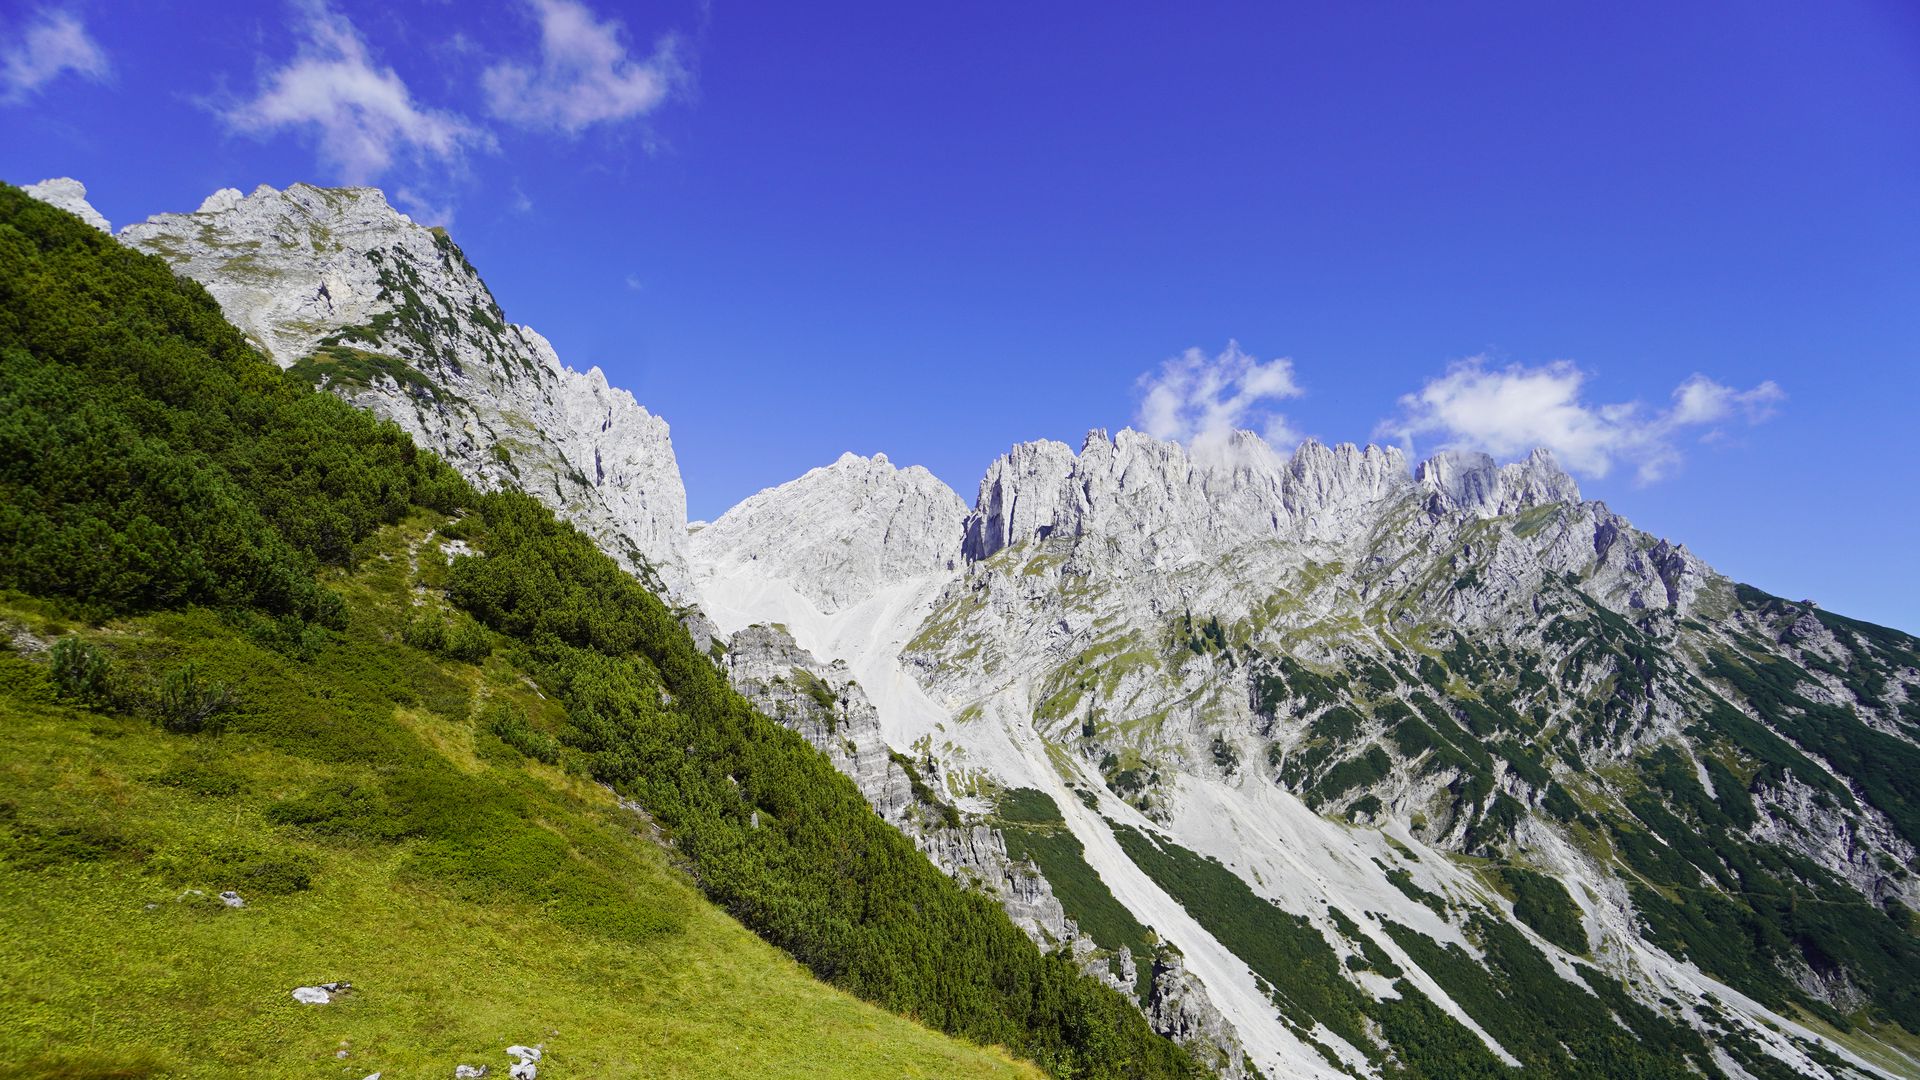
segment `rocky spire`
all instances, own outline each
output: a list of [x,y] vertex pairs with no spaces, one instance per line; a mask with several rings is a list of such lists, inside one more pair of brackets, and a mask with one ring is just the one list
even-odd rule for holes
[[85,186],[77,180],[62,177],[45,180],[35,184],[25,186],[22,190],[31,197],[74,214],[93,227],[103,232],[112,233],[111,224],[88,201]]
[[1415,480],[1428,495],[1428,506],[1434,513],[1463,512],[1485,517],[1503,516],[1535,506],[1553,503],[1574,503],[1581,500],[1576,482],[1560,468],[1550,451],[1536,447],[1525,460],[1498,467],[1491,456],[1477,451],[1446,450],[1421,463],[1415,470]]

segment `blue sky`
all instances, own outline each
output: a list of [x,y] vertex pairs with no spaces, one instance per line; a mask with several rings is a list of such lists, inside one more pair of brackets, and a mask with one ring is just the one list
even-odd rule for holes
[[1843,612],[1920,631],[1912,434],[1920,377],[1920,13],[1910,3],[1187,5],[616,4],[608,0],[217,5],[0,2],[0,176],[15,183],[71,174],[115,224],[194,205],[223,185],[372,182],[421,219],[447,222],[513,318],[542,330],[574,367],[597,364],[671,423],[695,518],[850,450],[926,465],[970,499],[986,464],[1012,442],[1133,424],[1194,440],[1236,423],[1283,438],[1475,445],[1512,457],[1536,441],[1555,447],[1588,492],[1744,581]]

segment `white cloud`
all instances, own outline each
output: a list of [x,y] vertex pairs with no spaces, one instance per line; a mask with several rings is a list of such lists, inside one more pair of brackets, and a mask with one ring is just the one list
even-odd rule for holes
[[1696,373],[1673,390],[1669,407],[1652,412],[1639,403],[1591,404],[1582,398],[1587,374],[1568,360],[1531,367],[1516,364],[1494,370],[1478,357],[1457,362],[1416,392],[1400,397],[1401,416],[1381,424],[1375,435],[1392,435],[1411,446],[1415,438],[1435,437],[1443,446],[1479,449],[1498,457],[1516,457],[1542,445],[1570,468],[1595,477],[1605,477],[1618,462],[1633,465],[1640,483],[1658,481],[1681,461],[1680,441],[1691,432],[1704,441],[1722,436],[1722,422],[1737,420],[1753,425],[1769,418],[1785,395],[1770,379],[1742,392]]
[[1285,417],[1271,408],[1273,402],[1296,397],[1303,393],[1294,376],[1292,361],[1284,358],[1262,362],[1246,354],[1231,340],[1223,352],[1210,358],[1196,347],[1163,362],[1158,372],[1141,376],[1137,383],[1143,395],[1136,420],[1150,436],[1184,442],[1196,448],[1224,446],[1234,431],[1260,426],[1266,441],[1277,446],[1287,446],[1300,439]]
[[97,82],[106,80],[111,74],[111,67],[105,54],[78,17],[67,11],[43,10],[27,26],[17,41],[10,42],[0,55],[0,102],[11,103],[22,101],[61,74],[68,71]]
[[518,125],[553,129],[573,135],[596,123],[629,119],[650,112],[687,81],[687,74],[679,59],[675,37],[662,37],[651,56],[638,61],[628,53],[619,21],[601,21],[579,0],[527,0],[541,30],[541,57],[538,66],[505,62],[489,67],[481,78],[492,115]]
[[1775,382],[1767,380],[1746,391],[1736,391],[1697,373],[1673,391],[1674,404],[1670,414],[1677,425],[1711,424],[1733,417],[1736,413],[1748,423],[1759,423],[1772,417],[1786,395]]
[[417,223],[446,227],[453,225],[455,214],[452,202],[444,197],[434,195],[416,188],[402,186],[393,193],[394,201]]
[[292,60],[263,78],[257,97],[221,112],[222,119],[234,130],[259,136],[285,129],[307,131],[315,138],[320,156],[351,183],[371,182],[389,170],[403,151],[415,162],[459,160],[468,148],[490,148],[493,139],[456,114],[420,106],[401,77],[390,67],[378,66],[354,25],[319,0],[300,4],[302,41]]

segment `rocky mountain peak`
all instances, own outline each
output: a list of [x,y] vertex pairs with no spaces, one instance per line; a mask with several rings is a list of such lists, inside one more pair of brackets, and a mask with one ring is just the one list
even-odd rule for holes
[[759,573],[788,580],[823,613],[853,605],[902,580],[957,568],[966,506],[956,493],[922,466],[895,467],[882,453],[867,458],[848,452],[830,465],[813,469],[795,480],[751,496],[690,538],[690,550],[696,562],[715,571],[750,562]]
[[[485,286],[444,232],[424,228],[390,206],[379,188],[322,188],[296,183],[282,191],[263,184],[244,197],[233,187],[216,191],[190,214],[160,214],[121,230],[122,241],[168,258],[181,271],[206,285],[232,320],[278,364],[288,368],[309,355],[331,334],[395,311],[407,287],[423,299],[429,292],[405,277],[417,267],[434,267],[430,290],[449,306],[498,318],[498,308]],[[408,359],[424,363],[432,358],[422,355]]]
[[281,191],[264,184],[246,195],[231,187],[214,192],[192,213],[161,214],[121,230],[122,242],[168,259],[178,272],[203,284],[233,322],[281,367],[295,368],[351,402],[391,419],[482,487],[518,486],[573,521],[629,567],[648,566],[666,591],[682,597],[692,582],[685,566],[685,496],[667,425],[609,382],[597,366],[579,372],[563,364],[548,340],[529,327],[511,324],[474,267],[444,230],[423,227],[392,207],[376,187],[324,188],[297,183]]
[[77,180],[63,177],[48,179],[22,188],[26,194],[43,202],[74,214],[93,227],[107,233],[113,232],[109,221],[88,202],[85,186]]
[[1100,534],[1118,538],[1151,559],[1196,557],[1252,540],[1274,537],[1333,541],[1351,533],[1367,512],[1410,487],[1406,459],[1398,448],[1342,444],[1333,448],[1311,439],[1285,458],[1257,435],[1244,431],[1189,447],[1129,429],[1109,439],[1104,431],[1089,432],[1078,455],[1063,443],[1044,441],[1019,444],[988,467],[967,532],[966,557],[978,562],[1007,547],[1038,538]]
[[1287,492],[1289,505],[1298,513],[1315,510],[1373,503],[1405,487],[1408,471],[1404,454],[1396,447],[1368,446],[1361,448],[1351,443],[1343,443],[1331,448],[1309,438],[1299,446],[1287,464]]
[[1540,505],[1579,502],[1581,498],[1576,481],[1561,469],[1550,450],[1536,447],[1524,460],[1499,467],[1490,455],[1476,451],[1444,450],[1417,466],[1414,479],[1429,495],[1429,507],[1435,512],[1460,511],[1484,517],[1502,516]]

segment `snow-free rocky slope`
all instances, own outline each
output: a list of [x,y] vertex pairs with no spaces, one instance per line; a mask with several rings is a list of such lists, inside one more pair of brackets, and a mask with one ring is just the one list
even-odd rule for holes
[[297,183],[280,192],[263,185],[247,196],[232,188],[213,193],[194,213],[158,215],[120,230],[120,241],[166,258],[210,290],[227,316],[274,360],[395,423],[483,487],[517,485],[575,523],[630,568],[650,570],[676,596],[685,586],[685,496],[666,425],[593,367],[583,373],[563,365],[546,339],[529,327],[510,323],[477,273],[445,231],[415,224],[372,188],[323,189]]
[[274,357],[400,423],[482,482],[525,485],[707,615],[731,640],[713,650],[755,704],[808,736],[941,865],[995,893],[1028,931],[1134,991],[1161,1031],[1217,1048],[1226,1073],[1270,1075],[1920,1075],[1920,954],[1911,913],[1920,903],[1920,643],[1740,585],[1590,501],[1543,451],[1508,466],[1466,453],[1411,463],[1395,448],[1304,445],[1288,456],[1245,434],[1203,455],[1132,432],[1017,446],[987,470],[972,509],[927,473],[853,455],[755,497],[689,536],[665,426],[596,376],[568,372],[532,332],[508,325],[453,243],[389,210],[375,191],[295,188],[215,195],[200,214],[164,216],[121,233],[199,279]]
[[[1544,451],[1504,467],[1479,454],[1445,453],[1411,467],[1395,448],[1305,445],[1287,457],[1248,433],[1204,457],[1137,433],[1092,432],[1079,450],[1051,441],[1017,446],[987,470],[974,510],[910,538],[877,536],[832,501],[821,471],[750,499],[715,523],[729,544],[694,548],[701,597],[721,629],[778,620],[808,649],[847,664],[874,698],[889,742],[912,750],[961,805],[992,818],[1046,796],[1055,828],[1071,834],[1109,895],[1065,905],[1108,950],[1146,952],[1094,902],[1115,899],[1182,956],[1260,1068],[1283,1075],[1371,1074],[1393,1060],[1441,1076],[1508,1063],[1535,1073],[1614,1075],[1671,1069],[1730,1075],[1914,1075],[1916,858],[1920,651],[1913,639],[1734,585],[1681,547],[1647,536],[1579,490]],[[793,534],[796,519],[814,523],[813,547],[909,546],[960,568],[891,574],[826,609],[805,572],[729,557]],[[824,472],[860,470],[869,504],[873,462],[844,459]],[[1040,858],[1040,869],[1077,880],[1071,860]]]

